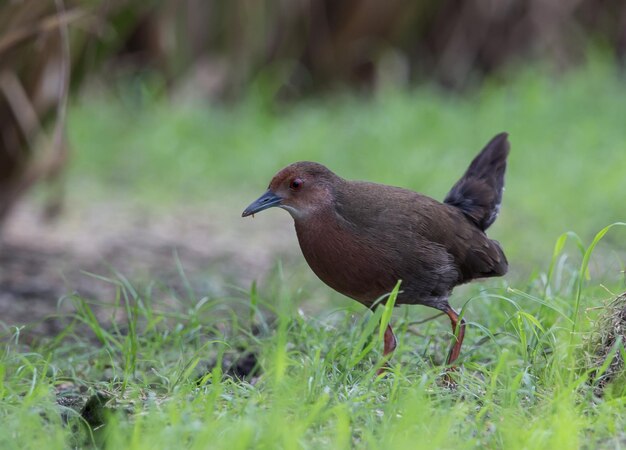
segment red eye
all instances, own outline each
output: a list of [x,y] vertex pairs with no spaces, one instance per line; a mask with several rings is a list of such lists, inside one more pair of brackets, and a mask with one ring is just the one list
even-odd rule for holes
[[302,187],[303,183],[303,180],[299,178],[294,178],[290,183],[289,187],[293,190],[298,190]]

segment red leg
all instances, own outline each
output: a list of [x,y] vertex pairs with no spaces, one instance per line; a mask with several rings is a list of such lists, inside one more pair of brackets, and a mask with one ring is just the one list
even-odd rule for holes
[[[397,345],[397,340],[393,332],[391,325],[388,325],[385,331],[384,336],[384,344],[383,355],[385,358],[395,350]],[[386,360],[382,367],[377,370],[377,376],[385,372],[387,368],[387,364]]]
[[456,336],[456,341],[450,350],[447,360],[448,365],[452,364],[458,357],[460,353],[465,333],[466,324],[464,319],[459,320],[459,315],[453,308],[449,307],[445,312],[449,317],[451,321],[452,329]]
[[384,343],[383,356],[387,356],[395,350],[397,345],[397,340],[393,332],[391,325],[388,325],[385,331],[384,338]]

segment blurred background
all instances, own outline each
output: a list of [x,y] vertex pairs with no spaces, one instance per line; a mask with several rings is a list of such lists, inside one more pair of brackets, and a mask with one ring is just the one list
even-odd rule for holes
[[[63,297],[73,293],[104,302],[113,299],[115,290],[107,277],[122,275],[171,297],[190,290],[199,296],[245,295],[252,281],[285,277],[301,290],[304,305],[335,295],[313,277],[300,256],[289,216],[273,209],[252,220],[240,219],[242,209],[262,192],[276,170],[296,160],[317,160],[343,176],[402,186],[442,199],[478,151],[496,132],[509,131],[512,149],[502,212],[490,235],[502,242],[512,265],[509,283],[523,283],[547,269],[557,237],[571,229],[586,243],[605,225],[626,218],[626,3],[621,0],[387,0],[147,0],[5,0],[0,5],[0,319],[5,326],[44,318],[64,308]],[[624,286],[625,237],[620,232],[606,236],[592,271]],[[56,331],[54,320],[41,322],[43,332]],[[569,258],[579,257],[575,244]]]

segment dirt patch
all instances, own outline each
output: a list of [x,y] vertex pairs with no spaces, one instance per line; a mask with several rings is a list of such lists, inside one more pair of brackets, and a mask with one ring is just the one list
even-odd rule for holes
[[32,202],[21,205],[7,224],[0,247],[0,321],[7,327],[27,323],[40,322],[34,329],[39,333],[55,334],[64,324],[57,318],[44,319],[59,312],[71,312],[71,302],[59,302],[63,297],[75,292],[88,299],[111,302],[115,294],[115,285],[92,276],[87,273],[114,278],[116,272],[131,280],[141,282],[158,282],[174,295],[187,295],[187,281],[198,297],[225,295],[234,286],[247,288],[253,280],[265,276],[277,258],[287,259],[297,257],[297,246],[290,219],[280,214],[269,214],[253,221],[240,218],[241,205],[235,204],[231,207],[181,208],[176,211],[162,212],[149,211],[124,203],[109,203],[74,208],[52,223],[42,222],[40,209]]

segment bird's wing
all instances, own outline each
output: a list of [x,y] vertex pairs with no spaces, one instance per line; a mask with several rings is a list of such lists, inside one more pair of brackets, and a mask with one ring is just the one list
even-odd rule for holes
[[464,283],[474,279],[501,275],[507,272],[508,263],[501,248],[497,242],[489,239],[459,208],[441,203],[429,197],[404,189],[364,182],[350,182],[348,188],[336,193],[336,210],[341,219],[358,234],[367,235],[371,243],[386,249],[386,254],[393,258],[393,263],[400,275],[406,277],[412,272],[420,272],[436,285],[435,278],[451,285]]

